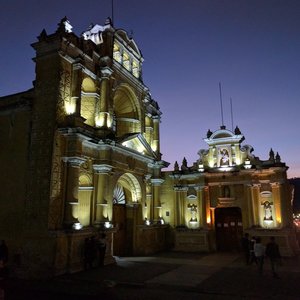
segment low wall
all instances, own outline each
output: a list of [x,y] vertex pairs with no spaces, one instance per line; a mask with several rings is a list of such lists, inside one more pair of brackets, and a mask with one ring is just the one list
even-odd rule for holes
[[208,230],[200,229],[175,229],[175,240],[174,251],[191,252],[208,252],[212,250],[210,239],[210,234]]
[[249,233],[250,237],[254,236],[255,237],[260,237],[262,241],[262,244],[265,245],[270,241],[270,237],[274,235],[276,243],[279,245],[280,252],[282,256],[294,256],[298,254],[299,254],[299,245],[297,239],[296,232],[292,229],[286,228],[288,229],[274,229],[272,230],[268,229],[268,230],[264,229],[256,228],[258,229],[253,229],[245,230],[245,232]]
[[170,246],[169,238],[170,234],[169,232],[170,230],[169,225],[156,225],[152,226],[140,225],[136,227],[136,236],[134,248],[134,255],[148,255],[167,250]]

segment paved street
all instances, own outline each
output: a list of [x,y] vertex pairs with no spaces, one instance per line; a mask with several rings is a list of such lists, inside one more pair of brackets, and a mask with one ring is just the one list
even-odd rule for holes
[[283,259],[283,264],[279,270],[280,279],[276,279],[272,277],[269,260],[266,260],[263,275],[259,275],[255,265],[246,266],[241,256],[235,253],[219,253],[206,255],[202,254],[192,254],[168,252],[149,257],[135,257],[117,258],[117,264],[69,275],[62,276],[46,281],[23,281],[9,280],[5,283],[6,289],[4,299],[113,299],[172,299],[209,299],[300,299],[300,257]]

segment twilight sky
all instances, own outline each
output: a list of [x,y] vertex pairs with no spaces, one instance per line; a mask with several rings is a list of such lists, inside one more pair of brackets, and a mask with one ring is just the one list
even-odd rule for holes
[[[268,159],[268,154],[271,147],[280,154],[282,159],[289,166],[288,177],[300,177],[300,0],[294,0],[218,0],[114,0],[114,27],[131,31],[144,56],[143,73],[144,82],[150,89],[153,98],[158,102],[162,112],[161,133],[161,150],[164,160],[170,162],[172,169],[176,159],[180,165],[185,155],[189,166],[198,159],[197,150],[207,147],[203,140],[208,129],[215,132],[222,123],[221,118],[219,94],[219,82],[222,82],[224,123],[231,130],[230,97],[233,104],[233,125],[238,125],[246,139],[244,143],[254,146],[254,154],[264,160]],[[73,26],[73,31],[79,35],[92,23],[103,25],[106,17],[111,16],[111,0],[63,0],[10,0],[1,2],[0,17],[0,67],[0,97],[29,89],[35,77],[33,59],[34,53],[31,45],[44,27],[49,34],[54,32],[60,19],[67,16]]]

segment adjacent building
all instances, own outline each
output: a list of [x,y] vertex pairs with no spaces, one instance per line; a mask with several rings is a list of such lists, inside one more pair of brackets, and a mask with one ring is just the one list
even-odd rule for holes
[[114,256],[135,255],[146,255],[167,249],[186,251],[216,251],[238,249],[241,236],[244,232],[265,237],[276,235],[284,254],[293,255],[297,249],[292,224],[292,213],[291,209],[292,191],[286,177],[287,167],[271,149],[268,161],[262,161],[253,155],[251,146],[242,144],[244,137],[238,128],[231,132],[224,126],[214,132],[209,131],[205,140],[209,149],[199,151],[199,160],[189,167],[184,159],[180,168],[176,162],[173,171],[162,171],[170,165],[161,158],[159,133],[161,118],[161,112],[158,104],[152,97],[142,78],[143,57],[136,43],[124,30],[114,28],[111,20],[107,19],[104,25],[91,25],[80,37],[73,33],[71,23],[65,17],[59,24],[56,32],[48,34],[44,29],[32,46],[35,50],[36,78],[31,90],[0,98],[0,150],[2,191],[0,199],[0,236],[7,241],[10,251],[10,267],[16,276],[50,276],[81,270],[84,265],[84,243],[87,238],[105,233],[107,241],[105,264],[114,263]]
[[246,232],[255,237],[260,236],[266,244],[271,236],[275,236],[281,248],[281,252],[285,255],[293,255],[298,248],[295,238],[292,220],[292,208],[293,190],[288,181],[286,173],[287,167],[281,160],[280,156],[271,149],[267,160],[263,161],[254,155],[252,146],[242,144],[245,138],[238,127],[233,130],[228,130],[223,124],[219,129],[213,132],[209,130],[204,140],[207,144],[207,149],[202,149],[198,151],[199,159],[189,168],[184,158],[180,168],[176,161],[173,171],[163,172],[165,183],[162,189],[163,214],[166,222],[174,228],[174,245],[176,250],[185,251],[224,251],[240,249],[240,243],[242,236]]

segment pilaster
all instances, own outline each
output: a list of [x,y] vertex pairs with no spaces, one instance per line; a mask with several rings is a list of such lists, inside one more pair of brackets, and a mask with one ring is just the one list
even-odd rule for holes
[[197,192],[198,196],[198,204],[199,210],[198,214],[199,220],[199,227],[203,227],[202,228],[206,227],[206,208],[205,201],[204,188],[202,187],[200,188],[199,188]]
[[160,197],[160,189],[161,185],[164,181],[163,179],[157,178],[153,178],[155,179],[151,179],[152,186],[153,192],[152,191],[153,199],[153,208],[152,206],[153,214],[153,219],[156,223],[157,222],[162,218],[161,206]]
[[258,208],[259,202],[260,196],[259,198],[260,188],[260,184],[253,184],[251,187],[251,202],[252,206],[253,224],[254,226],[258,226],[260,224],[259,219],[259,212]]
[[96,113],[96,118],[95,122],[97,127],[102,128],[112,128],[112,125],[113,119],[109,111],[110,91],[109,84],[110,76],[111,76],[113,72],[109,67],[105,67],[101,69],[101,74],[100,95],[100,103],[99,101],[97,102]]
[[80,229],[81,227],[80,223],[78,219],[78,199],[79,177],[79,173],[80,165],[86,161],[85,159],[77,157],[66,157],[62,159],[66,163],[67,167],[66,193],[65,205],[64,222],[65,226],[69,228]]
[[160,147],[159,140],[160,142],[159,130],[159,126],[160,120],[159,116],[155,116],[154,118],[153,116],[153,129],[154,127],[153,134],[153,144],[152,148],[158,155],[160,152]]
[[96,179],[96,201],[94,209],[95,213],[94,218],[94,225],[99,226],[106,221],[107,221],[108,206],[107,195],[107,191],[109,183],[108,181],[109,179],[109,175],[112,169],[112,165],[102,164],[94,164],[93,167],[94,172]]

